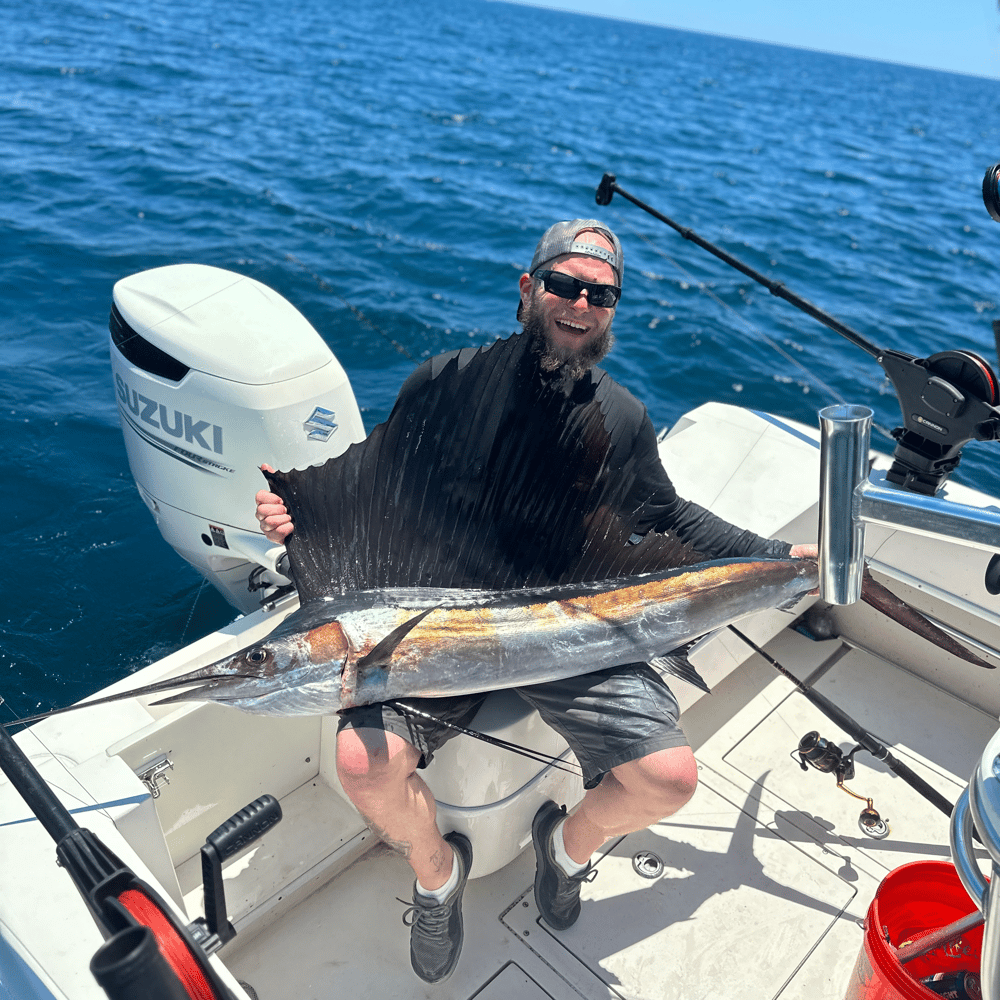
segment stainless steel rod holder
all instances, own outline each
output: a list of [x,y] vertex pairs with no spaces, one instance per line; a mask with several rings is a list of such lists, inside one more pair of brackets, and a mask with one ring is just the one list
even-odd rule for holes
[[885,471],[868,472],[872,410],[863,406],[841,404],[820,410],[821,440],[819,514],[819,589],[821,599],[836,606],[854,603],[860,596],[864,562],[865,526],[874,524],[933,538],[945,539],[992,553],[1000,551],[1000,511],[958,504],[940,497],[914,493],[887,483]]
[[819,523],[819,587],[821,599],[831,604],[842,605],[854,603],[860,598],[862,581],[865,531],[860,515],[860,490],[868,475],[870,434],[873,411],[867,407],[848,404],[838,404],[820,410],[821,440]]

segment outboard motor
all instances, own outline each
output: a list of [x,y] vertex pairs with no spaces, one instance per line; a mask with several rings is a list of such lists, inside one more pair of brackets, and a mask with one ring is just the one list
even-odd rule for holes
[[304,468],[334,457],[365,436],[360,413],[345,372],[322,338],[297,310],[280,295],[251,278],[205,265],[183,264],[151,269],[120,280],[114,287],[110,324],[112,366],[127,453],[133,477],[165,540],[242,612],[252,611],[290,581],[281,573],[284,546],[274,546],[262,535],[254,515],[254,494],[266,484],[258,468],[264,461],[279,469]]

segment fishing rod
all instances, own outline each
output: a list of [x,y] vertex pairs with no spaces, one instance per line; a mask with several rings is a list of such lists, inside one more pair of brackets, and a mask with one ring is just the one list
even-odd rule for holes
[[[689,240],[850,341],[874,358],[894,385],[904,423],[890,432],[897,443],[887,480],[908,490],[933,496],[959,464],[962,448],[971,440],[990,441],[1000,439],[1000,390],[996,374],[984,359],[968,350],[946,350],[924,359],[876,346],[855,330],[786,287],[783,282],[774,281],[688,228],[679,224],[620,187],[613,173],[604,174],[595,194],[598,205],[609,205],[616,192]],[[988,186],[1000,216],[1000,196],[993,198],[996,181],[989,185],[984,180],[984,199]]]
[[[735,626],[729,624],[728,629],[770,664],[816,707],[853,739],[858,745],[884,764],[919,794],[946,815],[951,816],[955,805],[892,754],[886,746],[830,700],[804,683]],[[837,774],[839,787],[843,787],[843,780],[853,778],[853,751],[845,759],[839,750],[820,738],[818,732],[811,732],[800,741],[798,752],[801,766],[805,769],[807,762],[817,769]],[[863,833],[880,839],[888,833],[888,829],[868,798],[868,806],[862,812],[859,822]],[[844,643],[836,659],[850,650]]]
[[794,306],[840,334],[869,354],[877,359],[883,352],[859,333],[807,300],[788,289],[783,282],[774,281],[738,259],[720,247],[703,238],[692,229],[681,225],[640,200],[619,186],[613,173],[605,173],[597,190],[596,200],[599,205],[608,205],[616,192],[646,212],[677,231],[684,238],[713,254],[727,264],[766,287],[771,294],[784,299]]
[[459,733],[536,761],[577,776],[582,776],[583,772],[581,767],[566,761],[561,757],[554,756],[480,731],[465,727],[417,708],[411,704],[397,700],[392,700],[385,703],[404,715],[422,719],[447,728]]

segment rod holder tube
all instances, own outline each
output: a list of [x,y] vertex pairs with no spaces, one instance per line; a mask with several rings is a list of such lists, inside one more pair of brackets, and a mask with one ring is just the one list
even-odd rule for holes
[[864,564],[865,526],[859,515],[861,489],[867,478],[869,467],[869,447],[873,411],[867,407],[848,403],[825,407],[819,414],[821,435],[819,519],[819,589],[821,599],[833,605],[850,605],[860,599]]

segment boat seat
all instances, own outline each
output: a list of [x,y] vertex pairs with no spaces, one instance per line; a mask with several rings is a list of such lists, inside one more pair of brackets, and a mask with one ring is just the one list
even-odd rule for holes
[[[438,825],[443,832],[458,831],[469,837],[474,846],[473,878],[488,875],[512,861],[531,840],[531,822],[539,807],[549,798],[571,807],[583,796],[582,779],[577,775],[459,733],[436,752],[430,764],[420,772],[437,801]],[[538,713],[511,691],[491,692],[468,728],[556,757],[563,758],[568,768],[575,769],[575,758],[562,737],[544,723]],[[320,769],[323,779],[343,795],[335,770],[336,719],[325,719]]]
[[[443,830],[456,830],[469,837],[474,846],[473,878],[489,874],[511,862],[530,843],[532,819],[547,798],[572,807],[583,795],[582,779],[577,775],[460,733],[441,747],[422,774],[437,801],[439,826]],[[568,768],[576,770],[576,759],[563,738],[542,721],[538,713],[512,691],[491,692],[468,728],[562,760]]]

